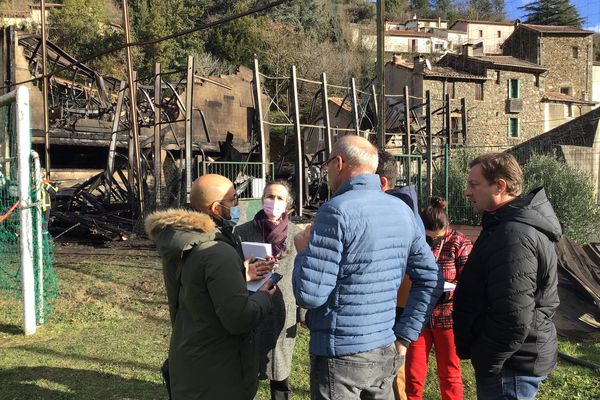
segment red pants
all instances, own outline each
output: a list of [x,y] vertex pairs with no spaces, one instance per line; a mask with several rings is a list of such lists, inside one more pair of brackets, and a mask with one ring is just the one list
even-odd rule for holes
[[434,328],[426,327],[417,340],[410,345],[407,351],[405,377],[406,375],[406,391],[408,400],[422,399],[428,368],[428,358],[432,345],[435,345],[435,350],[441,397],[442,400],[463,400],[463,385],[461,375],[460,360],[456,354],[453,332],[451,328]]

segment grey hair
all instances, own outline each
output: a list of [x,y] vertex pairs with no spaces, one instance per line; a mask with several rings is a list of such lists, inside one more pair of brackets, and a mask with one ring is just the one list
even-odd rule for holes
[[347,135],[339,138],[335,143],[332,150],[332,156],[341,156],[348,164],[354,168],[359,168],[364,169],[370,173],[375,173],[378,166],[378,149],[366,139],[353,135]]
[[286,207],[289,211],[291,209],[294,203],[294,198],[292,190],[292,188],[289,182],[281,179],[275,179],[277,180],[270,181],[266,184],[263,190],[262,200],[263,199],[264,201],[266,191],[270,186],[277,185],[283,186],[286,190],[288,194],[287,198]]

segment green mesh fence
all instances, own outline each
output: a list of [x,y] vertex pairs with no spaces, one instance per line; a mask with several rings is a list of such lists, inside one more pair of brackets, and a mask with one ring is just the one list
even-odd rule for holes
[[[0,106],[0,286],[0,293],[14,297],[22,298],[21,270],[20,227],[20,216],[17,159],[17,141],[15,125],[15,104]],[[39,325],[47,320],[51,314],[53,301],[58,293],[58,281],[53,266],[53,246],[50,236],[47,231],[45,208],[43,204],[44,196],[44,183],[36,185],[32,161],[31,166],[31,204],[24,211],[31,213],[32,218],[34,282],[36,307],[36,320]]]

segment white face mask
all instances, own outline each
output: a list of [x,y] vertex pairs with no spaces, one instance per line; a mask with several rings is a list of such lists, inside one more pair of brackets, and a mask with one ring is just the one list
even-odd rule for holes
[[263,202],[263,210],[267,216],[267,217],[272,218],[280,218],[282,214],[286,211],[286,204],[284,201],[266,198]]

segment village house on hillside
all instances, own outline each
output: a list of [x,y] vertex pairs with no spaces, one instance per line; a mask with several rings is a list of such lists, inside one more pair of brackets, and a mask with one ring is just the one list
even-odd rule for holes
[[[385,34],[385,40],[384,42],[385,52],[397,54],[403,53],[440,54],[448,50],[448,42],[447,38],[435,36],[435,34],[422,31],[410,30],[387,30]],[[361,43],[364,48],[372,50],[376,50],[377,39],[377,35],[375,31],[371,30],[362,33]]]
[[[451,144],[466,144],[511,146],[534,137],[588,112],[595,105],[586,94],[591,92],[592,61],[587,55],[576,52],[574,48],[591,49],[591,32],[573,28],[553,27],[552,35],[544,36],[545,45],[536,50],[514,45],[522,42],[516,38],[525,30],[539,33],[537,25],[532,28],[521,23],[510,38],[515,37],[503,50],[503,55],[474,55],[472,44],[465,45],[463,55],[448,53],[436,64],[429,67],[422,58],[418,58],[411,64],[396,58],[386,66],[386,94],[401,94],[404,86],[409,86],[410,95],[422,98],[429,89],[433,99],[441,101],[448,95],[451,102]],[[463,137],[457,132],[461,132],[459,108],[461,97],[466,99],[468,114],[468,136]],[[434,133],[443,128],[443,117],[433,118],[432,124]],[[561,66],[567,64],[569,73]],[[538,45],[532,39],[530,46]]]
[[[416,58],[413,64],[398,62],[386,64],[386,89],[388,94],[401,94],[404,86],[408,85],[410,94],[416,97],[423,97],[429,90],[432,98],[439,106],[447,94],[451,103],[451,145],[469,144],[512,145],[526,138],[532,137],[537,127],[542,127],[543,111],[539,104],[542,92],[535,79],[547,70],[532,63],[508,57],[496,61],[474,57],[469,49],[461,55],[447,54],[439,63],[429,68],[422,58]],[[462,130],[459,110],[461,97],[466,99],[468,112],[468,137],[464,138],[459,134]],[[432,118],[432,131],[437,132],[443,128],[444,119],[440,116]]]
[[503,55],[511,56],[534,63],[547,68],[549,72],[545,78],[545,91],[550,93],[557,92],[584,101],[591,99],[592,85],[593,45],[593,32],[574,27],[518,24],[513,34],[507,38],[503,45]]
[[484,54],[502,54],[501,44],[511,35],[514,30],[514,26],[513,22],[503,21],[465,20],[458,20],[451,25],[449,29],[453,31],[466,32],[466,43],[472,44],[475,51]]

